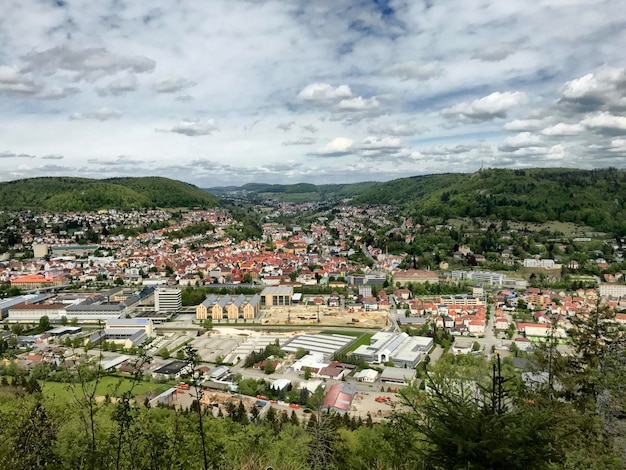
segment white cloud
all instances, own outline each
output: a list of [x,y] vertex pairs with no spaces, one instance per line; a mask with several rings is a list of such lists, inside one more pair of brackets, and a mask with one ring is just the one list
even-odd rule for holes
[[539,119],[516,119],[507,123],[503,126],[505,130],[514,131],[537,131],[543,128],[545,124],[543,120]]
[[[475,171],[483,160],[487,166],[569,165],[590,168],[609,165],[626,169],[626,159],[619,140],[625,136],[620,117],[626,116],[626,79],[623,46],[626,42],[624,1],[604,0],[600,9],[595,2],[483,2],[478,9],[460,0],[420,2],[304,2],[213,0],[207,3],[180,2],[174,13],[162,1],[105,2],[6,0],[3,5],[0,33],[0,130],[3,150],[15,155],[37,155],[37,159],[3,158],[0,179],[63,171],[61,166],[43,168],[41,156],[62,154],[64,167],[71,175],[104,177],[131,174],[159,174],[207,185],[218,167],[221,184],[249,182],[343,182],[381,179],[440,171]],[[123,165],[85,165],[87,148],[91,159],[114,163],[119,156],[138,161],[148,154],[154,161],[129,168]],[[102,125],[94,111],[103,108],[123,112],[123,119],[110,118]],[[320,162],[313,151],[319,148],[345,156]],[[328,145],[338,135],[353,142],[350,146]],[[190,169],[192,160],[212,160],[211,164]],[[506,142],[520,132],[535,136]],[[182,138],[173,134],[211,138]],[[179,122],[181,116],[197,118]]]
[[347,99],[341,100],[338,106],[340,110],[345,111],[365,111],[374,109],[378,108],[380,104],[376,97],[369,98],[364,98],[360,96],[351,99]]
[[526,147],[533,147],[542,146],[545,144],[540,136],[536,135],[529,132],[523,132],[514,136],[508,137],[504,139],[503,144],[498,148],[502,151],[514,151],[514,150]]
[[210,135],[219,130],[215,120],[213,118],[208,120],[182,120],[177,124],[168,129],[156,129],[160,132],[168,132],[181,134],[187,136],[201,136]]
[[424,132],[425,128],[421,128],[412,123],[390,122],[379,122],[369,126],[367,131],[373,134],[382,134],[394,136],[412,136]]
[[76,74],[76,78],[80,80],[95,81],[105,76],[124,71],[135,73],[148,73],[154,71],[155,61],[145,57],[114,54],[103,48],[72,49],[66,46],[57,46],[46,50],[30,52],[23,58],[27,65],[25,71],[39,72],[45,75],[53,75],[62,71],[68,71]]
[[307,145],[311,145],[317,142],[317,139],[312,137],[306,137],[304,136],[294,140],[290,140],[282,142],[283,147],[284,146],[290,146]]
[[353,140],[347,138],[341,137],[337,137],[332,140],[322,147],[316,151],[311,153],[313,154],[311,155],[332,157],[335,156],[344,156],[352,153],[353,149]]
[[364,140],[360,146],[360,148],[365,150],[374,149],[397,149],[401,147],[401,140],[397,138],[393,137],[384,137],[382,138],[369,136]]
[[32,95],[41,91],[41,87],[36,84],[31,78],[19,71],[16,67],[4,66],[0,66],[0,93],[3,93],[19,95]]
[[558,123],[554,125],[546,128],[541,131],[541,134],[548,136],[570,136],[580,134],[585,128],[579,124]]
[[285,122],[279,123],[276,127],[277,129],[281,129],[282,131],[286,132],[290,131],[295,124],[295,121],[288,121],[290,122]]
[[442,115],[448,118],[465,118],[472,120],[483,121],[506,117],[507,112],[513,108],[528,103],[528,98],[526,94],[522,92],[517,91],[515,92],[495,92],[485,97],[468,102],[464,102],[443,110]]
[[70,120],[81,120],[92,119],[102,121],[113,119],[117,119],[121,117],[123,113],[111,108],[103,107],[90,112],[80,113],[72,113],[69,117]]
[[114,80],[104,87],[97,89],[99,96],[105,96],[109,95],[118,96],[123,95],[137,90],[138,85],[138,81],[135,75],[130,74]]
[[386,74],[399,77],[404,80],[414,79],[421,81],[430,79],[439,75],[442,73],[438,65],[434,63],[422,63],[414,61],[404,62],[395,64],[384,71]]
[[348,85],[341,85],[334,87],[325,83],[313,83],[308,85],[300,91],[296,98],[300,101],[310,103],[326,103],[352,97],[352,91]]
[[602,112],[586,118],[581,121],[582,125],[590,129],[594,129],[608,131],[621,131],[626,132],[626,117],[613,115],[607,112]]
[[169,77],[161,81],[154,84],[154,90],[158,93],[175,93],[188,88],[195,86],[196,82],[177,76],[172,76],[174,77]]

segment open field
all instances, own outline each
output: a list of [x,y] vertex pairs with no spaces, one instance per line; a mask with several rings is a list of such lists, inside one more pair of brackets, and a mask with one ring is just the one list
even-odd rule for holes
[[349,326],[354,326],[370,328],[383,328],[387,326],[388,312],[384,311],[358,312],[354,312],[336,307],[297,305],[293,305],[288,307],[274,307],[266,311],[262,319],[262,325],[313,325],[318,324],[318,312],[319,314],[319,323],[324,325]]
[[[64,399],[68,400],[73,399],[75,395],[82,397],[82,391],[80,383],[72,384],[45,381],[40,382],[42,389],[47,396],[53,396],[60,399]],[[105,376],[100,379],[96,389],[96,396],[119,395],[131,389],[132,381],[129,379],[110,376]],[[160,384],[149,382],[138,382],[133,389],[133,394],[137,397],[150,393],[152,397],[168,389],[172,385],[168,384]],[[87,393],[90,393],[95,385],[95,380],[86,384]],[[75,394],[72,390],[75,389]]]
[[353,343],[350,345],[344,350],[341,352],[346,353],[351,352],[357,349],[359,346],[364,345],[369,345],[371,339],[373,335],[372,333],[364,333]]

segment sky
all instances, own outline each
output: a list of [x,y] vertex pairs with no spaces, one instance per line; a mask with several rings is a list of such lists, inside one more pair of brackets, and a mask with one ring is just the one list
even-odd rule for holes
[[289,184],[303,182],[319,184],[382,181],[422,174],[477,171],[482,168],[568,167],[583,168],[626,167],[626,11],[623,0],[61,0],[3,0],[0,21],[0,181],[39,176],[74,176],[100,178],[119,176],[165,176],[205,187],[240,185],[250,182]]

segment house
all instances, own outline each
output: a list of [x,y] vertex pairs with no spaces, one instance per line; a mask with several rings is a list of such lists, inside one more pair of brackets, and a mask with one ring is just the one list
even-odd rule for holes
[[484,335],[485,331],[485,324],[484,320],[481,320],[478,319],[474,320],[470,320],[468,324],[468,329],[470,333],[470,334],[477,335]]
[[378,376],[378,371],[377,371],[373,369],[364,369],[354,375],[354,377],[357,381],[371,383],[375,382]]
[[501,318],[496,318],[495,323],[495,329],[498,330],[504,330],[508,329],[508,327],[509,323],[507,319],[503,317],[499,317]]

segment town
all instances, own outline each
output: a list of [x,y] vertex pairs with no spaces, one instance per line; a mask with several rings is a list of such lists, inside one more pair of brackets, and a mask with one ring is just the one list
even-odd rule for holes
[[[269,200],[253,208],[259,216],[258,237],[245,238],[245,222],[236,220],[228,209],[128,212],[114,210],[80,213],[3,213],[0,260],[3,375],[33,374],[51,388],[83,363],[96,364],[105,374],[134,374],[140,369],[147,403],[189,406],[195,395],[185,382],[189,375],[186,349],[196,350],[202,369],[202,403],[226,405],[232,396],[244,397],[250,410],[268,403],[285,411],[308,411],[317,392],[321,408],[377,420],[388,416],[397,397],[389,391],[423,379],[426,369],[445,354],[515,357],[520,371],[529,363],[521,358],[539,344],[553,339],[564,354],[570,353],[569,336],[577,321],[602,306],[615,311],[614,322],[626,325],[623,240],[596,233],[564,233],[544,227],[483,220],[415,221],[388,207],[276,202]],[[527,371],[526,380],[543,380]],[[148,353],[151,362],[138,363]]]

